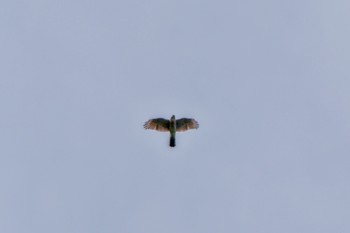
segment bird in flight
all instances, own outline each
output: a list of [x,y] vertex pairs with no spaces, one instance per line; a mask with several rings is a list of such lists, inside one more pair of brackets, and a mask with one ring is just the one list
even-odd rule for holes
[[176,132],[180,132],[189,130],[190,129],[198,129],[199,125],[197,121],[191,118],[183,118],[176,120],[174,115],[168,120],[163,118],[159,118],[151,119],[146,122],[145,121],[144,128],[146,129],[150,129],[159,131],[164,132],[170,132],[170,142],[169,146],[171,147],[175,147],[175,136]]

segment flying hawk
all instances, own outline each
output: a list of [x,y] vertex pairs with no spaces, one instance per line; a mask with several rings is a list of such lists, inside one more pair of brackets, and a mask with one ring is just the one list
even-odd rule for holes
[[176,132],[187,131],[185,130],[194,129],[198,129],[199,125],[197,121],[191,118],[183,118],[176,120],[174,114],[169,120],[162,118],[157,118],[148,120],[144,125],[145,130],[146,129],[150,129],[159,131],[164,132],[170,132],[170,142],[169,146],[171,147],[175,147],[175,136]]

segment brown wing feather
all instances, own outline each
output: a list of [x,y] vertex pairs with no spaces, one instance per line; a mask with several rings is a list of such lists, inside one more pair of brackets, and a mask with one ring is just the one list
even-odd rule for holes
[[157,119],[152,119],[148,120],[144,125],[145,130],[146,129],[150,129],[159,131],[164,132],[169,131],[169,120],[168,120],[161,118],[155,118]]
[[176,131],[181,132],[181,131],[185,131],[191,129],[197,129],[199,126],[198,122],[195,120],[191,118],[183,118],[176,120]]

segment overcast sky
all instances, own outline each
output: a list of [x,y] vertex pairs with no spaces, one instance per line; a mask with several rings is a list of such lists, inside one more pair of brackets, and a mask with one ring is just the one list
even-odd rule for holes
[[[145,232],[160,233],[311,233],[348,232],[350,228],[350,107],[350,1],[294,0],[237,0],[233,1],[179,0],[122,1],[114,0],[87,1],[79,0],[2,0],[0,5],[0,232],[9,233],[141,233]],[[143,122],[155,117],[169,118],[174,114],[177,118],[193,117],[200,123],[200,129],[177,134],[177,147],[169,148],[169,134],[143,130]]]

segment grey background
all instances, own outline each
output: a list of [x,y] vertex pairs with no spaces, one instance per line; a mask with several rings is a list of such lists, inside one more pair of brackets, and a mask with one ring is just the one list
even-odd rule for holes
[[[285,232],[350,232],[350,145],[350,87],[350,2],[346,0],[324,1],[288,1],[266,0],[210,1],[188,0],[114,1],[108,0],[90,1],[1,0],[0,20],[0,232],[9,233],[16,232],[73,232],[152,232],[156,233],[195,232]],[[152,117],[170,118],[173,113],[178,117],[194,117],[200,124],[200,130],[177,134],[177,148],[168,148],[168,134],[144,130],[141,125]]]

